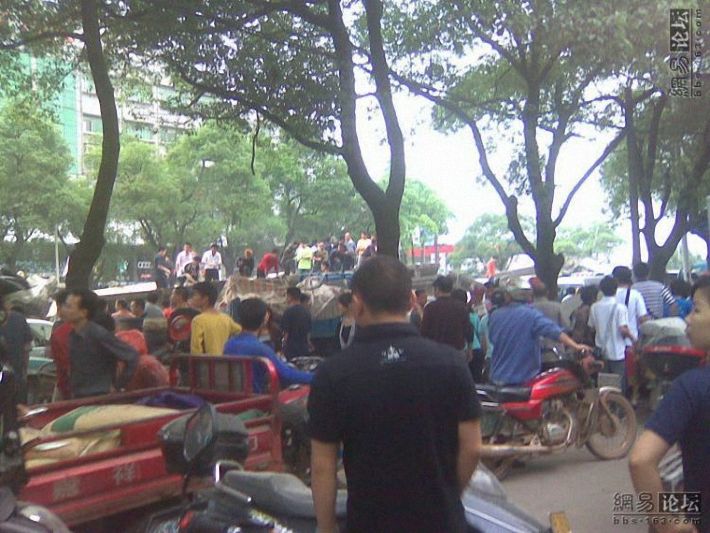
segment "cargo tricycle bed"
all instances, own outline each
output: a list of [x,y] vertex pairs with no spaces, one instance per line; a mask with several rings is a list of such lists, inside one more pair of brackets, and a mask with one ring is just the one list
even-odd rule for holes
[[[21,499],[48,507],[62,518],[70,527],[176,497],[181,493],[181,476],[167,473],[157,433],[168,422],[190,413],[204,401],[213,403],[219,412],[239,415],[248,430],[249,454],[245,464],[245,469],[283,471],[281,443],[281,423],[277,415],[279,381],[273,364],[266,359],[257,357],[179,356],[171,364],[171,386],[54,403],[38,407],[26,421],[23,438],[29,481],[21,493]],[[259,364],[262,368],[258,385],[254,380],[254,369]],[[176,410],[157,405],[178,406]]]

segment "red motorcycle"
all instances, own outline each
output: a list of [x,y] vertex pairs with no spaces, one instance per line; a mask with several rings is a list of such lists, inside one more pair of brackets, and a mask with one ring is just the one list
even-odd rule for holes
[[633,407],[618,388],[605,386],[598,389],[592,377],[597,375],[603,364],[591,355],[574,354],[543,365],[543,372],[533,378],[523,386],[498,386],[491,384],[477,385],[477,392],[483,409],[482,430],[484,443],[482,456],[485,464],[501,479],[507,475],[516,460],[535,455],[561,451],[573,445],[580,447],[584,445],[599,459],[617,459],[625,456],[635,441],[637,429],[636,418]]

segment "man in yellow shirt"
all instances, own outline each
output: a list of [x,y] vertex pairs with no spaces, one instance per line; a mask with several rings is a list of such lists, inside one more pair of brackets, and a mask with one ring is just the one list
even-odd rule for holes
[[241,326],[233,321],[230,316],[220,312],[215,307],[218,294],[215,286],[209,282],[199,282],[192,287],[191,305],[202,312],[192,320],[191,331],[191,354],[222,355],[224,345],[230,337],[241,332]]

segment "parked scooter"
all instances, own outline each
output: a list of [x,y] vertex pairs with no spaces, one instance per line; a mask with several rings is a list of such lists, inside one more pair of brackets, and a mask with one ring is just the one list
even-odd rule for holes
[[44,507],[17,500],[17,495],[27,479],[21,445],[15,400],[16,381],[12,371],[6,367],[1,367],[0,372],[0,525],[0,533],[69,533],[69,530],[56,515]]
[[[207,404],[190,417],[185,424],[182,454],[176,454],[177,442],[172,440],[163,447],[168,470],[184,472],[187,484],[190,476],[201,476],[213,472],[212,487],[199,492],[189,503],[152,515],[146,527],[147,532],[211,533],[232,531],[251,532],[316,532],[316,522],[311,490],[292,474],[244,472],[239,463],[222,459],[223,455],[235,457],[234,435],[238,434],[234,421],[225,419],[225,415],[216,412],[213,406]],[[540,532],[551,530],[508,501],[502,486],[485,467],[479,467],[462,497],[467,522],[473,530],[484,532]],[[345,520],[347,492],[339,489],[336,504],[337,515],[342,527]],[[229,423],[231,436],[224,440],[222,429],[223,423]],[[564,517],[554,516],[555,523],[564,522]]]
[[483,410],[482,431],[484,441],[483,460],[500,480],[507,475],[516,461],[537,454],[547,454],[564,450],[573,445],[580,447],[584,445],[599,459],[616,459],[626,456],[635,440],[637,429],[634,409],[618,388],[612,387],[597,388],[591,378],[604,364],[590,355],[576,354],[562,354],[557,361],[543,363],[545,370],[523,386],[498,386],[491,384],[476,385]]

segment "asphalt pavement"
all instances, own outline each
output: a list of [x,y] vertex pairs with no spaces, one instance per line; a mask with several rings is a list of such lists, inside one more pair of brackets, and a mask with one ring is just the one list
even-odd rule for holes
[[[563,452],[528,459],[522,467],[513,469],[503,483],[510,499],[544,524],[549,524],[549,513],[555,511],[565,511],[574,533],[648,533],[648,525],[644,523],[622,523],[624,519],[631,521],[635,517],[623,517],[614,512],[620,498],[636,500],[628,468],[628,459],[600,461],[585,448],[572,447]],[[639,436],[650,413],[644,405],[636,410]]]
[[513,469],[503,483],[510,499],[543,523],[549,523],[549,512],[554,511],[565,511],[574,533],[604,533],[611,532],[632,533],[647,533],[646,524],[615,524],[613,520],[615,500],[615,495],[634,494],[628,470],[627,459],[606,461],[598,460],[585,449],[572,448],[561,453],[529,459],[523,467]]

